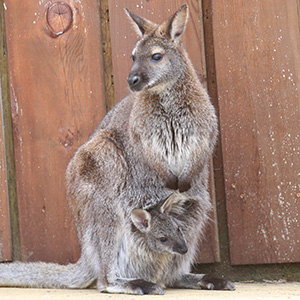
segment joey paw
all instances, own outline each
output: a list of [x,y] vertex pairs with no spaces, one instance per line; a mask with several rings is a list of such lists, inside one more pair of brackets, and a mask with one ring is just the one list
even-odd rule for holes
[[138,280],[133,280],[128,283],[130,289],[131,289],[134,291],[140,291],[136,294],[147,295],[162,295],[164,294],[164,290],[158,285],[151,282],[146,281],[141,279],[136,279]]
[[229,281],[219,278],[208,275],[205,275],[198,284],[202,289],[215,290],[228,290],[232,291],[235,290],[235,286]]

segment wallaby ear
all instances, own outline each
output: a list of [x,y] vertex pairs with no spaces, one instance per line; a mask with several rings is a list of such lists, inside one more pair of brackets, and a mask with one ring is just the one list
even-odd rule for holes
[[168,213],[181,214],[184,212],[186,204],[189,200],[188,198],[181,194],[176,192],[177,193],[173,193],[168,197],[160,208],[160,212],[163,213]]
[[151,31],[158,25],[144,18],[137,15],[125,8],[125,10],[127,14],[133,22],[134,26],[136,31],[141,37],[145,35]]
[[131,213],[131,219],[136,228],[142,232],[148,232],[150,229],[151,214],[145,210],[141,209],[134,209]]
[[172,40],[176,42],[178,41],[180,36],[184,32],[188,18],[188,8],[187,4],[183,4],[177,12],[168,20],[161,24],[158,28],[156,32],[160,35],[168,37]]

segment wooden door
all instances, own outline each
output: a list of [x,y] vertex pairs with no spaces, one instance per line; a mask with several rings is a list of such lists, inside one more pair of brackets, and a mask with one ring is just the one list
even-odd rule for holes
[[220,121],[224,164],[231,260],[232,264],[250,264],[296,262],[300,261],[300,123],[300,51],[299,8],[297,0],[259,1],[232,1],[214,0],[213,5],[213,19],[217,81],[220,113]]

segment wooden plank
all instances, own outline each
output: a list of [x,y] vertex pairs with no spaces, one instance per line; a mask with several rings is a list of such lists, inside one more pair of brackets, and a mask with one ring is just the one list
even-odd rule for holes
[[[11,246],[10,231],[9,220],[8,199],[7,182],[6,169],[5,158],[4,137],[3,130],[2,109],[2,105],[0,105],[0,261],[12,260]],[[0,99],[2,103],[2,90],[0,84]],[[2,69],[0,72],[0,76],[3,71]]]
[[109,0],[101,0],[99,5],[100,7],[100,13],[101,35],[102,46],[103,58],[102,62],[103,66],[104,71],[105,70],[103,75],[105,88],[105,94],[106,112],[113,108],[116,103],[114,92],[113,69],[112,60],[112,56],[110,32],[109,4]]
[[[12,257],[11,252],[11,241],[10,237],[9,216],[8,204],[7,183],[5,160],[4,137],[2,129],[3,128],[2,113],[2,109],[0,105],[0,115],[1,113],[0,122],[0,126],[1,130],[0,131],[0,261],[11,260]],[[0,93],[1,91],[1,85],[0,87]]]
[[[202,24],[201,20],[202,16],[201,10],[199,5],[199,1],[194,0],[188,1],[181,0],[171,1],[148,1],[138,0],[134,1],[130,0],[123,1],[111,0],[109,4],[111,39],[113,63],[114,76],[115,96],[117,101],[123,98],[129,92],[126,79],[129,73],[132,63],[130,56],[135,43],[138,40],[138,36],[133,29],[124,11],[124,7],[156,23],[160,23],[173,14],[185,2],[189,5],[190,11],[190,15],[186,30],[182,38],[184,44],[195,67],[200,79],[205,79],[205,63],[203,50],[202,29]],[[218,261],[219,257],[215,214],[214,210],[212,217],[214,221],[208,226],[205,240],[200,248],[199,262],[213,262]]]
[[[11,243],[10,239],[9,216],[8,205],[7,182],[6,171],[5,160],[4,137],[3,131],[2,110],[2,105],[0,105],[0,164],[0,261],[11,260]],[[0,99],[2,103],[2,90],[0,84]],[[0,72],[0,76],[3,71],[2,69]]]
[[[0,261],[5,261],[12,260],[12,251],[11,236],[9,218],[9,207],[8,203],[9,201],[8,197],[9,193],[8,188],[8,177],[5,150],[9,151],[9,143],[12,142],[12,134],[10,137],[10,141],[8,139],[10,132],[8,131],[12,129],[11,124],[5,124],[5,121],[12,121],[6,108],[10,107],[9,91],[8,68],[5,25],[4,18],[4,7],[0,1],[0,80],[0,151]],[[4,148],[6,144],[7,149]]]
[[249,264],[295,262],[300,262],[300,232],[299,211],[300,189],[299,181],[300,177],[300,121],[300,100],[300,38],[297,0],[259,1],[218,1],[214,0],[213,4],[214,14],[213,20],[217,79],[220,113],[220,118],[225,175],[231,258],[232,264]]
[[[80,252],[72,217],[65,198],[65,186],[64,175],[67,164],[77,147],[84,142],[104,115],[105,106],[103,101],[99,17],[98,1],[65,1],[69,6],[73,14],[70,19],[59,19],[62,22],[46,24],[66,16],[59,14],[48,17],[47,10],[50,5],[49,1],[22,1],[6,0],[5,7],[11,86],[11,102],[13,118],[19,208],[22,257],[24,261],[42,260],[63,263],[76,260]],[[64,26],[61,32],[59,26]]]
[[[11,252],[10,230],[9,223],[8,199],[7,194],[7,182],[6,175],[5,158],[4,143],[4,139],[2,130],[0,132],[0,200],[0,257],[0,261],[11,260],[12,257]],[[0,119],[0,128],[2,129],[3,127],[2,117]],[[2,116],[2,111],[2,110],[0,105],[0,112]],[[1,87],[0,90],[1,93]]]
[[[218,232],[218,239],[220,246],[219,260],[223,263],[229,263],[229,243],[226,206],[226,201],[224,181],[223,156],[222,152],[221,137],[219,133],[217,144],[213,156],[214,191],[215,193],[215,202],[217,218]],[[206,73],[207,81],[207,88],[213,104],[216,110],[217,116],[219,116],[219,108],[215,61],[213,27],[213,23],[212,19],[213,15],[213,9],[211,0],[202,0],[203,24],[204,36],[205,56],[207,75]],[[219,273],[211,270],[206,273]]]

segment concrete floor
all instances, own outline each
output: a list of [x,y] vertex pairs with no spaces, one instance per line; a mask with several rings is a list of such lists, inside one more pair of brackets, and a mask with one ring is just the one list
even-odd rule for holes
[[185,290],[169,289],[165,291],[165,295],[161,296],[138,296],[114,294],[102,294],[93,289],[85,290],[61,290],[39,289],[0,288],[0,300],[35,300],[39,299],[54,300],[83,300],[122,300],[134,300],[141,299],[150,300],[154,299],[187,300],[209,300],[228,299],[233,300],[237,299],[242,300],[265,300],[270,299],[275,300],[280,299],[284,300],[291,299],[300,299],[300,283],[283,283],[279,284],[267,283],[235,283],[236,289],[235,291],[217,291],[195,290]]

